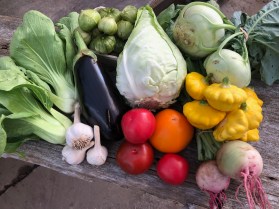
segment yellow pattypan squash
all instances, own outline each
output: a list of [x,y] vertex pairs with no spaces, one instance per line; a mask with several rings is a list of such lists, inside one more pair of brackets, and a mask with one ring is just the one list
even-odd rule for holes
[[255,141],[259,141],[260,137],[259,134],[259,130],[257,129],[251,129],[253,130],[249,130],[239,139],[246,142],[248,141],[252,141],[255,142]]
[[218,141],[235,140],[239,139],[249,130],[248,127],[249,123],[244,111],[241,109],[237,109],[233,111],[228,113],[223,121],[217,125],[213,133],[214,138]]
[[186,75],[185,86],[187,92],[193,99],[200,100],[204,99],[204,95],[203,94],[204,90],[209,86],[209,81],[212,76],[212,74],[206,77],[196,72],[192,72]]
[[209,104],[214,108],[221,111],[225,111],[227,112],[235,110],[239,108],[241,104],[242,103],[246,101],[247,97],[247,96],[246,92],[242,89],[234,85],[229,84],[229,80],[226,76],[221,84],[217,83],[212,84],[205,89],[204,94],[205,97]]
[[212,128],[214,127],[222,121],[226,115],[226,113],[221,111],[219,111],[211,107],[205,100],[201,100],[201,101],[196,100],[191,102],[186,103],[183,107],[183,112],[186,117],[191,124],[195,127],[203,130]]
[[258,103],[254,98],[248,98],[245,103],[244,103],[241,105],[241,109],[243,109],[248,120],[249,126],[248,124],[248,128],[249,130],[253,129],[257,129],[260,125],[263,119],[262,109],[260,105]]
[[243,90],[247,93],[248,99],[250,97],[255,99],[261,107],[263,105],[263,101],[258,97],[256,93],[252,88],[248,87],[244,87]]

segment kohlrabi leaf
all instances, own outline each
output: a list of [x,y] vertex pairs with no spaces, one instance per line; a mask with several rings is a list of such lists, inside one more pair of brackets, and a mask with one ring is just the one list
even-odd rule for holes
[[52,20],[43,14],[37,11],[32,10],[24,14],[22,25],[18,27],[13,35],[10,46],[10,52],[11,56],[17,65],[21,66],[37,74],[39,78],[48,83],[56,95],[64,99],[64,106],[59,108],[64,112],[69,113],[73,111],[74,105],[76,99],[75,90],[72,77],[72,70],[67,69],[63,42],[57,34]]
[[171,4],[171,5],[160,13],[157,17],[158,22],[165,31],[170,38],[173,39],[172,34],[174,22],[179,13],[179,11],[184,7],[177,7],[173,4]]
[[279,26],[279,1],[273,0],[262,8],[259,12],[247,19],[245,26],[245,29],[249,35],[249,39],[247,43],[249,50],[250,56],[253,61],[257,60],[260,64],[260,68],[261,78],[266,84],[271,85],[276,81],[279,80]]

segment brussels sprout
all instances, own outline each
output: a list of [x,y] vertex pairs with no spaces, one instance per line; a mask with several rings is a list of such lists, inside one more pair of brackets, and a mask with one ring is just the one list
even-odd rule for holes
[[93,30],[98,24],[101,18],[100,14],[96,10],[92,9],[85,9],[87,10],[82,10],[80,14],[78,19],[79,25],[82,30],[86,32],[89,32]]
[[116,38],[116,43],[114,48],[114,52],[118,54],[120,54],[122,52],[125,45],[125,42],[122,40],[118,38]]
[[79,27],[77,27],[76,30],[78,30],[80,34],[86,45],[88,45],[90,43],[91,39],[91,35],[88,33],[84,31]]
[[124,40],[128,39],[128,38],[131,33],[133,29],[133,25],[128,21],[122,20],[118,22],[117,25],[117,33],[118,37],[122,38]]
[[119,21],[121,17],[121,13],[118,9],[114,8],[102,8],[98,10],[99,14],[100,12],[101,18],[108,17],[113,17],[117,23]]
[[100,35],[92,40],[89,47],[93,50],[99,53],[103,54],[107,54],[111,53],[114,49],[116,42],[116,40],[114,36]]
[[132,23],[135,23],[135,21],[137,17],[137,8],[135,6],[129,5],[127,6],[122,10],[121,15],[122,19],[128,21]]
[[98,25],[98,29],[102,32],[108,35],[112,35],[116,33],[117,31],[117,24],[114,19],[115,18],[109,17],[105,17],[101,19]]

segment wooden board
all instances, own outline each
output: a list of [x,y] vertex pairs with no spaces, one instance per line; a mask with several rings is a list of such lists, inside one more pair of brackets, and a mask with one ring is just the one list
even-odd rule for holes
[[[89,165],[85,162],[80,165],[75,166],[71,166],[62,161],[61,156],[62,146],[54,145],[41,141],[29,141],[18,150],[26,154],[24,158],[12,154],[3,156],[18,159],[40,165],[57,171],[61,173],[79,178],[90,182],[97,178],[126,187],[136,188],[157,196],[161,198],[174,200],[183,204],[188,208],[201,209],[208,208],[207,196],[197,188],[195,181],[195,173],[199,163],[197,159],[196,146],[195,140],[193,140],[190,146],[181,153],[184,156],[190,161],[190,175],[186,182],[180,186],[171,186],[164,183],[157,177],[155,167],[156,163],[161,155],[157,153],[155,162],[151,169],[145,174],[135,176],[124,173],[116,164],[115,159],[115,155],[120,142],[113,144],[109,149],[109,158],[105,165],[98,167]],[[279,208],[279,168],[278,163],[279,155],[278,150],[279,144],[278,137],[279,129],[278,125],[279,117],[279,110],[278,106],[279,102],[279,83],[272,86],[265,86],[262,82],[254,80],[252,84],[259,96],[264,102],[263,111],[264,119],[260,128],[261,141],[253,144],[259,151],[262,155],[264,162],[264,169],[261,178],[269,199],[274,208]],[[55,9],[45,6],[50,4],[43,1],[36,1],[30,5],[24,5],[24,7],[20,7],[21,1],[12,1],[2,0],[0,4],[5,4],[6,2],[7,7],[17,12],[15,16],[10,16],[9,10],[4,9],[0,6],[0,56],[8,55],[8,46],[13,32],[20,23],[22,15],[26,10],[37,8],[42,8],[42,11],[54,19],[57,19],[71,11],[78,11],[91,5],[100,6],[98,2],[84,0],[82,4],[73,3],[73,1],[55,1],[57,7]],[[224,208],[230,209],[235,208],[240,208],[241,206],[234,198],[234,192],[240,183],[236,181],[232,181],[228,191],[228,201]],[[118,5],[120,8],[128,2],[135,3],[139,1],[121,1]],[[245,195],[242,190],[239,199],[244,202],[245,200]],[[101,1],[106,5],[116,4],[110,1]],[[19,10],[14,10],[11,8],[18,8]],[[139,4],[145,4],[143,1]],[[63,7],[64,3],[67,6]]]

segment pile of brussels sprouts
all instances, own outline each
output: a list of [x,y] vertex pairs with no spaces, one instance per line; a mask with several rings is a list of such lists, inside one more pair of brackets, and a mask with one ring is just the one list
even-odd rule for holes
[[80,14],[78,19],[79,27],[78,29],[83,39],[90,49],[98,53],[103,54],[115,54],[117,55],[122,52],[124,45],[132,31],[137,17],[137,8],[131,5],[127,5],[122,11],[116,8],[99,8],[82,10]]

